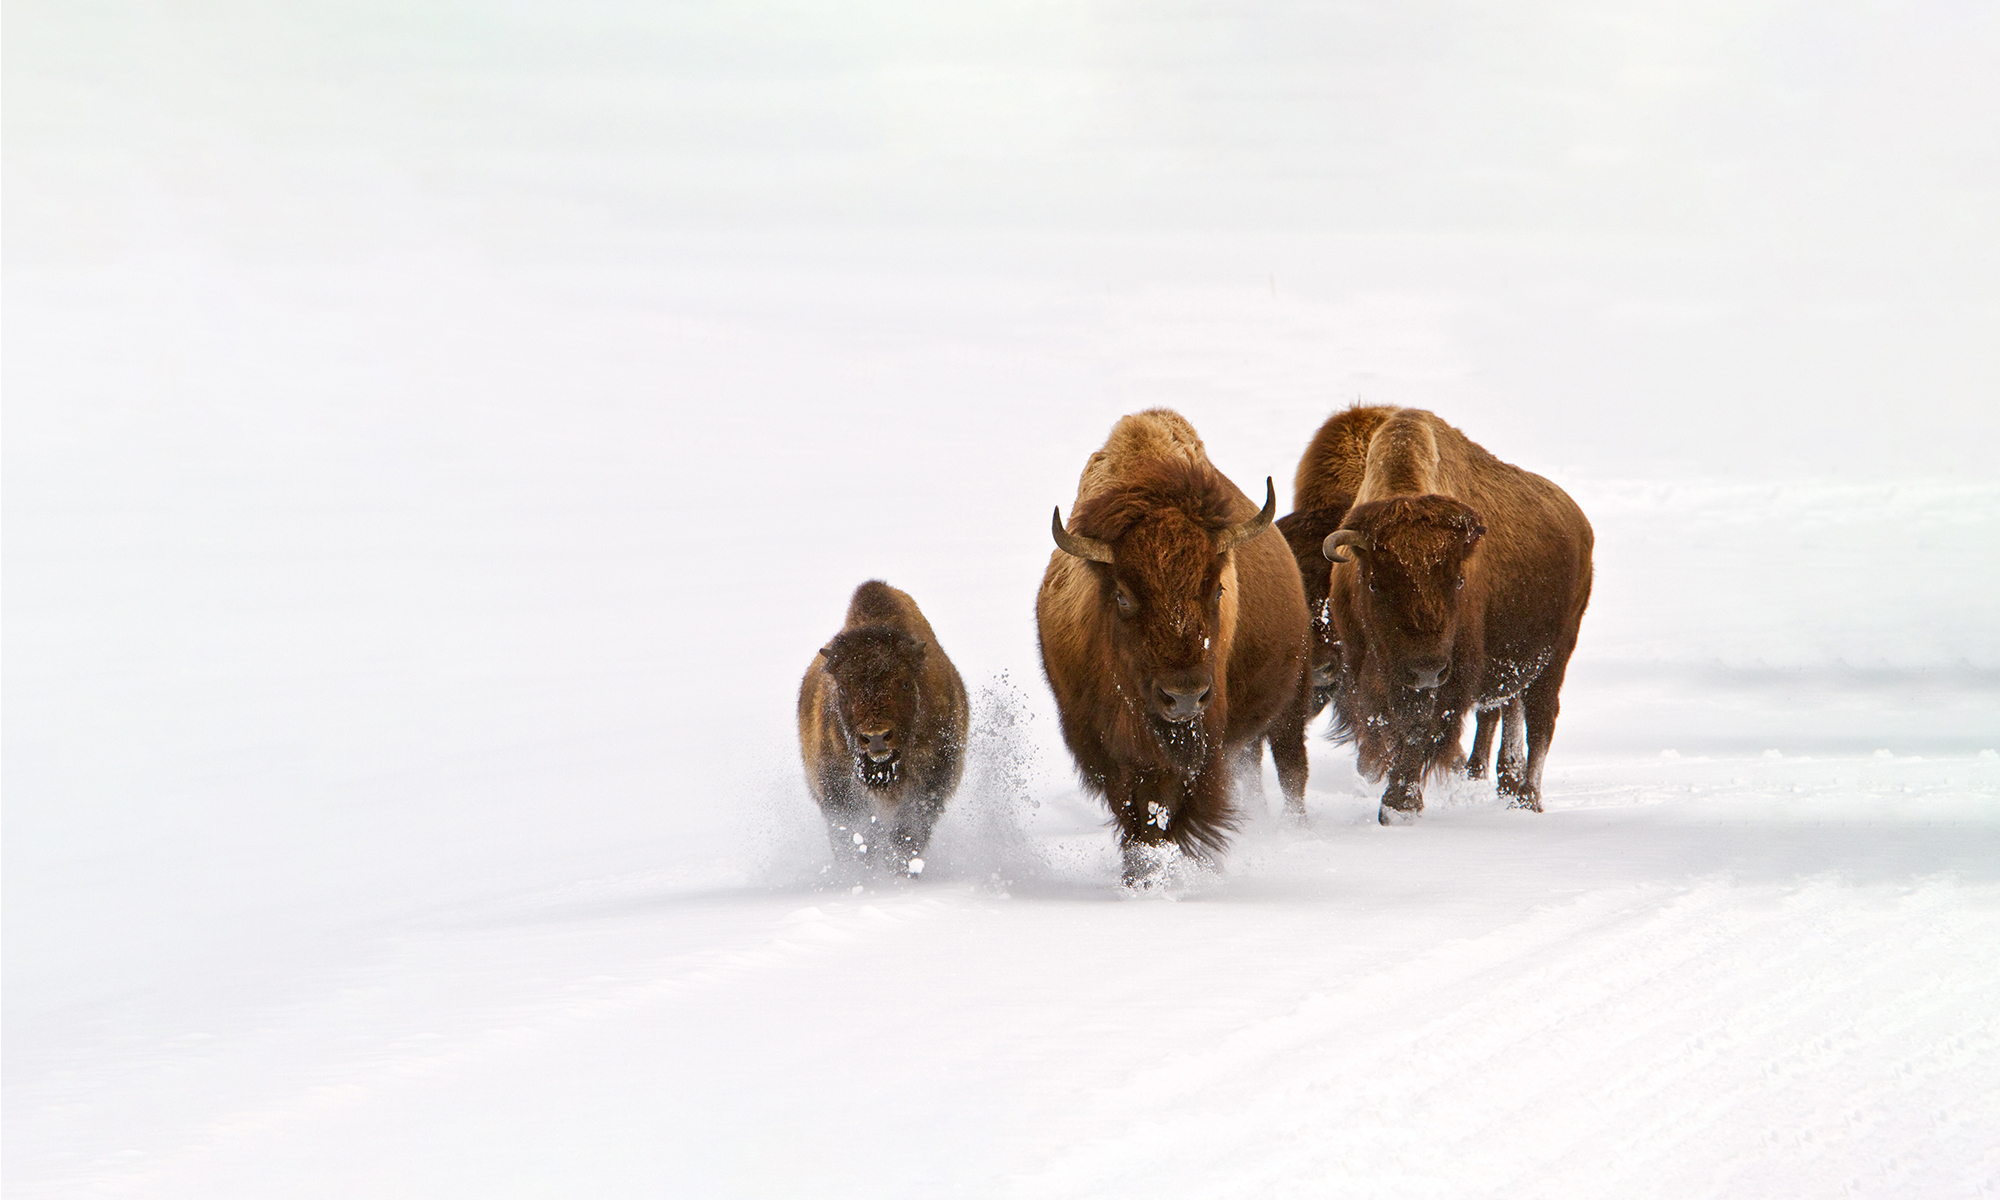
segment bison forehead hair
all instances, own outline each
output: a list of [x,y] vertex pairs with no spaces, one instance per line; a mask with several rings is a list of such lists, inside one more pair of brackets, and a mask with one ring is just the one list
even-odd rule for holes
[[1460,502],[1441,495],[1398,496],[1356,505],[1347,515],[1342,525],[1369,535],[1373,551],[1390,556],[1412,570],[1438,567],[1462,558],[1485,531],[1477,512]]
[[924,644],[903,630],[885,626],[870,626],[841,632],[822,651],[827,661],[827,670],[844,688],[865,692],[894,682],[898,677],[920,671],[924,655]]
[[1220,474],[1207,464],[1186,460],[1169,459],[1152,462],[1122,481],[1119,487],[1082,501],[1073,514],[1077,533],[1104,541],[1117,542],[1151,515],[1174,511],[1194,527],[1209,533],[1217,533],[1233,524],[1230,494]]

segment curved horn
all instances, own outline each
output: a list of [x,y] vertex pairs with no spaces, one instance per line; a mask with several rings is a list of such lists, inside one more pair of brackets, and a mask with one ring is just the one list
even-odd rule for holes
[[1329,535],[1323,542],[1322,549],[1324,556],[1329,560],[1336,563],[1353,561],[1350,557],[1339,554],[1339,547],[1348,546],[1364,549],[1371,547],[1371,540],[1368,535],[1360,531],[1349,529],[1340,529]]
[[1229,527],[1224,532],[1221,539],[1220,551],[1226,551],[1259,535],[1272,525],[1276,508],[1275,489],[1271,477],[1267,476],[1267,498],[1261,510],[1256,517]]
[[1111,545],[1097,539],[1071,534],[1065,530],[1058,505],[1054,510],[1052,529],[1055,542],[1061,550],[1078,558],[1108,564],[1115,560]]

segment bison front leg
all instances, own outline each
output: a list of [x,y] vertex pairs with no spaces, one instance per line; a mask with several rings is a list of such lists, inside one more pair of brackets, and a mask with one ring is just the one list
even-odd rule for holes
[[1377,822],[1383,825],[1409,824],[1423,809],[1421,770],[1404,772],[1393,768],[1389,774],[1389,782],[1381,799]]
[[1477,711],[1473,747],[1464,767],[1466,777],[1471,780],[1485,779],[1487,769],[1492,760],[1493,742],[1501,715],[1499,709],[1482,709]]
[[1527,748],[1526,765],[1514,795],[1513,805],[1541,813],[1541,783],[1543,770],[1559,711],[1559,691],[1563,674],[1559,663],[1554,671],[1546,673],[1523,694]]
[[1539,807],[1534,803],[1523,803],[1528,788],[1525,707],[1523,697],[1517,696],[1506,703],[1503,710],[1503,730],[1497,768],[1497,789],[1499,794],[1512,800],[1512,806]]
[[839,792],[830,792],[822,802],[822,812],[826,823],[829,842],[836,865],[853,868],[865,865],[869,860],[871,849],[877,840],[878,827],[868,805]]
[[1124,778],[1112,806],[1120,831],[1123,884],[1130,889],[1143,890],[1163,885],[1183,856],[1207,866],[1211,863],[1205,847],[1234,823],[1228,799],[1228,778],[1219,753],[1202,773],[1190,779],[1172,770],[1148,769],[1134,771]]
[[943,797],[925,795],[912,798],[899,806],[892,829],[884,840],[884,863],[891,870],[915,877],[924,871],[924,855],[944,805]]
[[1113,812],[1120,829],[1123,884],[1129,888],[1144,888],[1157,884],[1168,864],[1173,841],[1170,831],[1184,791],[1180,777],[1171,771],[1137,770],[1125,774],[1113,798]]
[[1420,713],[1409,713],[1397,726],[1399,734],[1395,739],[1387,772],[1388,780],[1377,821],[1385,825],[1408,823],[1423,810],[1422,783],[1427,773],[1448,768],[1456,769],[1460,761],[1457,742],[1463,712],[1454,708]]
[[1430,723],[1430,714],[1407,714],[1391,728],[1386,774],[1388,781],[1380,803],[1378,822],[1383,825],[1409,824],[1423,810],[1422,783],[1425,767],[1431,756],[1433,738],[1423,728]]

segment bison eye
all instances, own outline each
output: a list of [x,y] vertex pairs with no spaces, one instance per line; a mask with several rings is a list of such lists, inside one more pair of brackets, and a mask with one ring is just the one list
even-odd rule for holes
[[1457,589],[1462,589],[1465,584],[1465,579],[1462,575],[1457,578],[1456,585]]
[[1367,580],[1368,591],[1372,594],[1377,594],[1379,590],[1375,581],[1371,575]]
[[1121,615],[1129,615],[1135,610],[1135,602],[1121,589],[1115,595],[1117,606]]
[[1213,597],[1212,602],[1213,603],[1219,604],[1223,594],[1223,589],[1218,585]]

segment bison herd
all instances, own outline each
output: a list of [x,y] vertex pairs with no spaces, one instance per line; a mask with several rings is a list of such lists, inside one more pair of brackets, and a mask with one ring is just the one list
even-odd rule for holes
[[[1065,741],[1086,787],[1104,799],[1119,830],[1127,885],[1145,886],[1177,850],[1208,861],[1235,829],[1232,778],[1257,769],[1268,743],[1289,813],[1304,817],[1306,722],[1331,705],[1330,736],[1355,745],[1362,774],[1385,785],[1378,819],[1398,824],[1421,812],[1424,781],[1447,771],[1484,778],[1498,729],[1497,789],[1516,806],[1540,812],[1542,772],[1558,712],[1558,695],[1591,587],[1592,528],[1572,500],[1551,481],[1500,461],[1428,411],[1358,405],[1330,416],[1307,446],[1294,479],[1295,512],[1279,520],[1270,479],[1261,507],[1212,465],[1194,428],[1177,413],[1159,408],[1123,417],[1085,464],[1067,524],[1055,510],[1052,553],[1035,604],[1041,653]],[[800,688],[800,750],[837,859],[919,875],[931,830],[962,774],[968,726],[966,689],[914,600],[876,580],[856,589],[843,629],[817,653]],[[1466,714],[1476,719],[1471,756],[1459,749]]]

